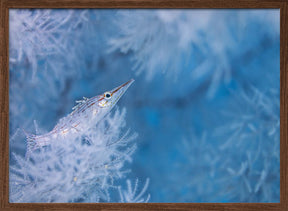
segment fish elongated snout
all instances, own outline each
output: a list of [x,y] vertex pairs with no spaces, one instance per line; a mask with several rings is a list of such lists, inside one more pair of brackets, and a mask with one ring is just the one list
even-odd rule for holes
[[119,86],[113,90],[112,89],[112,93],[114,93],[121,89],[125,89],[125,92],[129,87],[135,80],[134,79],[130,79],[129,81]]
[[134,79],[130,79],[129,81],[119,86],[111,91],[113,97],[113,95],[119,95],[120,93],[121,97],[135,80]]

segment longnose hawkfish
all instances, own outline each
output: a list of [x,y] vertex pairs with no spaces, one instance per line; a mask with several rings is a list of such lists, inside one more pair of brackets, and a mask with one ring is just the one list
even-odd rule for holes
[[77,105],[71,109],[74,110],[65,117],[63,117],[51,131],[45,134],[41,135],[28,134],[28,133],[24,131],[26,135],[27,141],[27,154],[34,150],[51,144],[51,140],[54,139],[60,138],[84,131],[90,128],[91,123],[95,125],[99,121],[113,108],[120,98],[126,91],[130,85],[135,81],[132,79],[127,82],[117,87],[110,91],[107,91],[104,93],[94,97],[88,98],[83,97],[84,100],[76,101]]

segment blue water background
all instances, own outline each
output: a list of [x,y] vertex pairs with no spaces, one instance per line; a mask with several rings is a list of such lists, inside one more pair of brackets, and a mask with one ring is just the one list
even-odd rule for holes
[[[279,154],[279,126],[271,139],[268,135],[271,124],[278,124],[274,117],[279,120],[280,61],[279,10],[260,10],[254,15],[252,10],[215,10],[214,23],[222,24],[222,28],[212,24],[201,27],[202,10],[198,11],[200,29],[196,32],[199,42],[189,41],[189,48],[182,51],[182,47],[176,50],[180,39],[172,28],[167,37],[159,38],[161,34],[154,25],[160,23],[152,19],[148,25],[146,19],[151,19],[155,11],[151,10],[140,19],[136,11],[120,11],[130,15],[130,22],[135,15],[135,24],[140,28],[151,28],[151,39],[164,40],[158,45],[149,46],[152,53],[140,54],[141,48],[136,50],[130,49],[126,52],[116,49],[111,50],[110,40],[124,36],[119,29],[123,25],[130,26],[124,19],[118,19],[119,10],[88,10],[85,14],[85,20],[74,26],[75,34],[71,34],[63,40],[64,53],[46,53],[50,48],[34,47],[35,55],[26,52],[20,62],[10,63],[10,140],[19,128],[32,132],[36,131],[32,120],[36,120],[43,133],[51,130],[60,118],[71,112],[76,100],[97,95],[113,88],[134,77],[135,81],[118,103],[117,108],[127,108],[127,127],[138,133],[137,143],[138,147],[131,164],[127,164],[127,168],[131,168],[130,178],[139,178],[141,182],[150,177],[148,192],[151,194],[150,202],[279,202],[280,188],[279,160],[269,157],[273,153]],[[242,100],[241,96],[246,94],[251,101],[255,93],[253,88],[267,97],[271,111],[257,114],[257,99],[254,103],[256,110]],[[250,126],[242,130],[240,134],[236,135],[224,150],[220,148],[235,132],[232,126],[243,121],[242,116],[252,115]],[[25,137],[19,132],[17,139],[10,143],[10,149],[17,153],[25,154]],[[142,60],[156,63],[155,69],[144,66],[143,72],[133,69],[136,59],[142,56]],[[233,174],[229,169],[238,172],[247,161],[249,156],[260,154],[245,173]],[[175,54],[166,67],[159,61],[167,55],[160,48],[168,49],[167,58],[175,50]],[[198,77],[193,77],[193,72],[206,61],[206,73]],[[260,191],[255,189],[261,178],[261,172],[272,171],[260,185]],[[140,30],[134,37],[128,37],[133,42],[140,42],[142,38]],[[211,53],[216,47],[211,47],[212,43],[224,47],[219,53]],[[37,62],[36,75],[32,74],[32,59]],[[66,17],[63,10],[54,10],[55,15]],[[255,136],[247,138],[250,133],[250,127],[256,128]],[[184,21],[180,18],[170,23],[172,27]],[[210,34],[214,26],[224,30]],[[185,10],[184,16],[197,10]],[[59,30],[55,35],[61,37],[64,32]],[[194,24],[189,22],[184,26],[193,28]],[[154,72],[152,77],[146,78],[149,71]],[[236,101],[238,96],[243,105]],[[81,14],[82,9],[73,12]],[[14,35],[10,33],[10,39],[14,39]],[[250,192],[247,184],[247,180],[251,187]],[[40,45],[45,43],[35,42]]]

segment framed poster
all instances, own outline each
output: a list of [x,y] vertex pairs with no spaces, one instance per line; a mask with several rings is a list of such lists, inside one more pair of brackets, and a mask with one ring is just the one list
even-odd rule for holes
[[235,2],[229,1],[212,3],[208,1],[182,2],[117,1],[108,3],[100,1],[93,2],[79,1],[48,2],[34,1],[4,1],[1,5],[3,44],[2,53],[1,102],[2,180],[3,193],[1,206],[8,208],[45,209],[140,209],[187,209],[216,210],[221,209],[280,210],[287,205],[285,200],[286,188],[285,179],[287,139],[285,128],[287,128],[286,80],[287,38],[287,2]]

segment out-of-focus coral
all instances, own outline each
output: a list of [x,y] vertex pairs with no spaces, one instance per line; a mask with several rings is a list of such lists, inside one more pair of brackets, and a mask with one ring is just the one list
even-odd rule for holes
[[[139,73],[143,72],[148,80],[152,80],[157,74],[162,73],[176,81],[181,80],[184,72],[186,77],[189,75],[192,80],[198,83],[209,83],[208,97],[213,97],[221,84],[227,84],[231,82],[231,78],[236,70],[234,61],[245,56],[251,50],[251,46],[256,46],[260,44],[264,41],[265,37],[254,37],[255,35],[249,33],[249,40],[247,40],[247,30],[253,25],[258,26],[258,32],[264,35],[268,34],[273,37],[279,35],[279,14],[275,11],[266,11],[264,10],[248,12],[245,10],[232,11],[214,10],[125,10],[119,12],[116,22],[116,26],[120,30],[109,42],[111,47],[111,51],[119,51],[124,54],[132,54],[134,69]],[[261,25],[266,22],[273,25],[273,29]]]
[[[61,12],[54,10],[21,10],[14,9],[10,10],[9,29],[10,36],[9,45],[9,59],[10,65],[16,66],[25,64],[31,71],[19,72],[17,70],[17,75],[26,74],[30,74],[31,80],[37,80],[36,73],[39,69],[39,60],[45,63],[45,69],[39,71],[48,71],[48,74],[55,74],[56,78],[63,77],[63,73],[59,75],[58,67],[55,66],[55,59],[60,60],[69,60],[74,57],[75,60],[77,58],[75,49],[71,48],[72,40],[76,38],[82,31],[78,29],[88,20],[85,16],[87,12],[86,10],[81,11],[79,15],[75,10],[61,10]],[[71,74],[71,70],[66,72],[66,74]],[[13,68],[10,69],[14,72]]]
[[[280,198],[280,191],[279,187],[280,183],[280,127],[280,120],[279,93],[275,90],[271,90],[266,93],[261,92],[255,88],[251,88],[245,91],[231,92],[232,96],[227,106],[229,109],[221,111],[224,124],[218,127],[213,135],[204,134],[200,138],[195,135],[190,136],[190,139],[183,142],[179,148],[184,154],[186,158],[185,163],[178,166],[185,174],[186,189],[186,194],[182,196],[184,201],[217,202],[221,201],[226,202],[272,202],[279,202]],[[183,168],[190,165],[188,169]]]
[[[224,116],[227,116],[227,124],[217,130],[216,134],[222,137],[222,142],[219,146],[219,153],[226,156],[221,159],[225,165],[221,168],[225,168],[229,174],[226,178],[225,190],[230,201],[255,202],[253,201],[268,202],[272,199],[279,201],[280,197],[280,173],[280,111],[279,92],[276,90],[269,90],[265,93],[255,88],[251,88],[242,92],[234,93],[228,106],[232,106],[225,112]],[[232,152],[237,150],[237,154]]]

